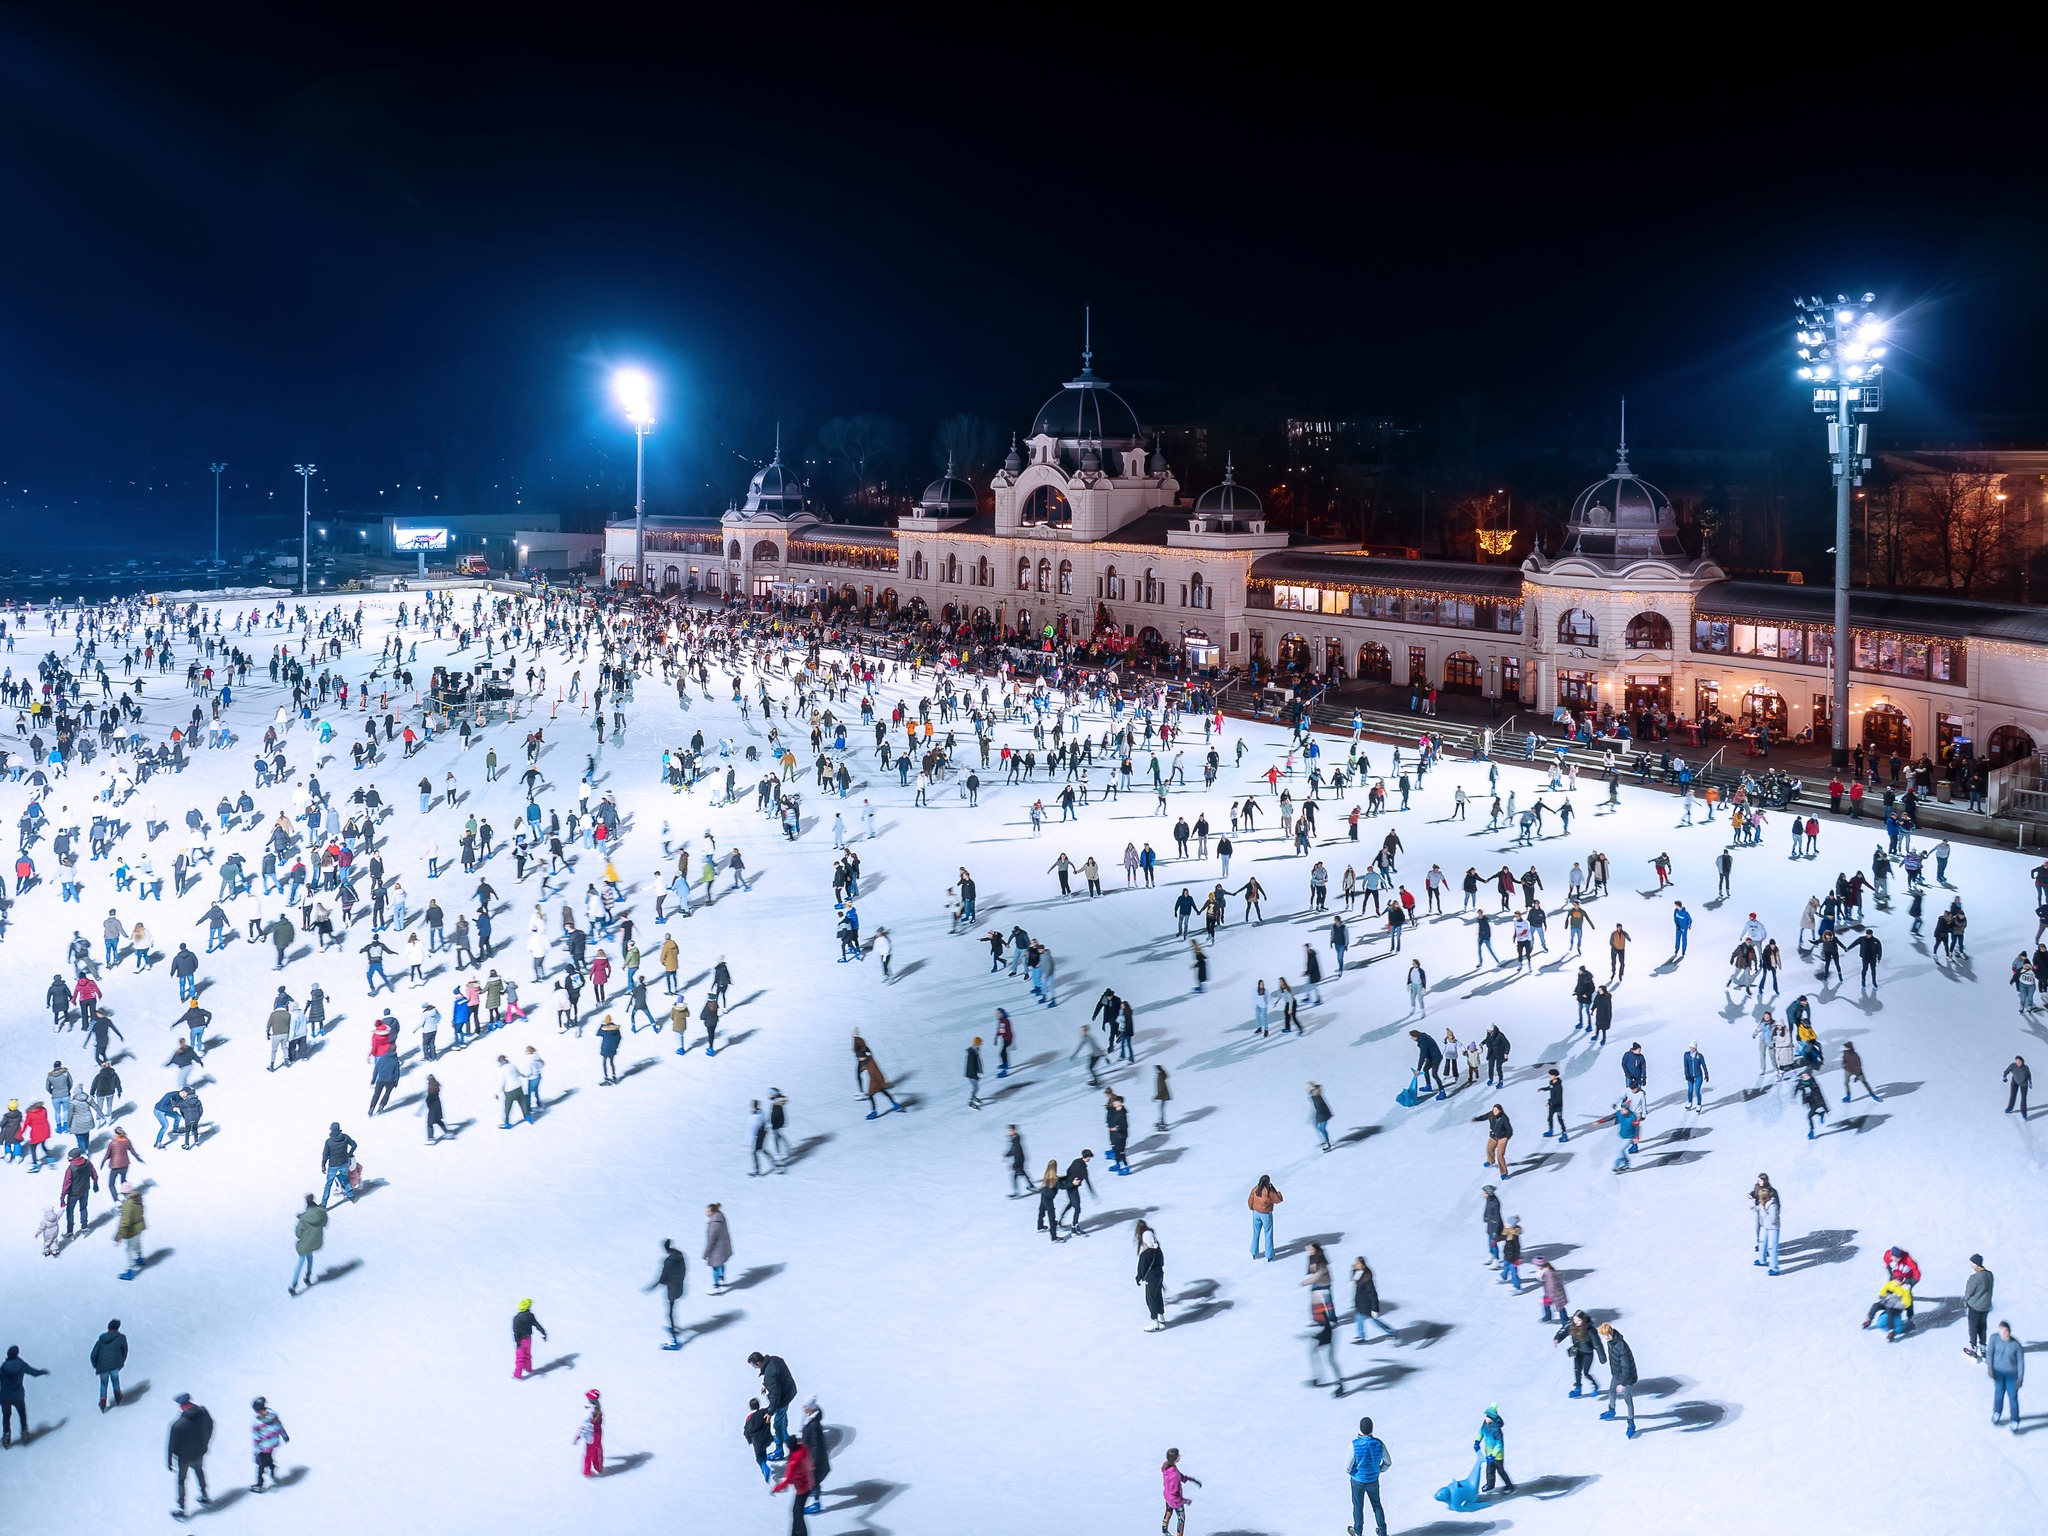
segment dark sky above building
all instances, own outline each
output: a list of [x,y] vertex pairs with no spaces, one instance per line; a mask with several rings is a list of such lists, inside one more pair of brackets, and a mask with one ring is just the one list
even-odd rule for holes
[[1150,422],[1312,414],[1470,421],[1482,454],[1608,441],[1623,392],[1638,441],[1759,446],[1809,427],[1786,361],[1793,292],[1870,287],[1899,319],[1886,432],[1918,438],[2040,439],[2048,422],[2043,177],[2024,102],[1921,57],[1912,91],[1869,80],[1848,133],[1832,134],[1788,60],[1682,79],[1667,59],[1452,70],[1441,50],[1353,31],[1209,35],[1193,12],[1160,29],[1018,12],[986,35],[969,24],[769,17],[750,35],[688,10],[448,17],[347,8],[252,24],[169,9],[121,18],[73,7],[0,19],[0,502],[17,539],[71,536],[47,510],[77,508],[169,535],[210,523],[209,459],[229,461],[229,505],[247,517],[296,498],[295,461],[317,461],[316,505],[615,506],[630,493],[632,443],[604,389],[613,364],[645,363],[662,381],[661,424],[647,446],[656,509],[724,505],[779,418],[799,445],[829,416],[874,410],[905,422],[919,451],[943,417],[966,410],[1012,428],[1078,366],[1082,306],[1094,306],[1096,362]]

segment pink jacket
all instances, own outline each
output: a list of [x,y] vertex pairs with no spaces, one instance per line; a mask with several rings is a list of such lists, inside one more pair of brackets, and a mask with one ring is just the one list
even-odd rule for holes
[[1181,1471],[1177,1465],[1166,1465],[1162,1471],[1162,1479],[1164,1502],[1169,1509],[1180,1509],[1185,1507],[1186,1502]]
[[1538,1262],[1538,1273],[1544,1300],[1562,1306],[1567,1300],[1564,1284],[1555,1269],[1547,1262]]

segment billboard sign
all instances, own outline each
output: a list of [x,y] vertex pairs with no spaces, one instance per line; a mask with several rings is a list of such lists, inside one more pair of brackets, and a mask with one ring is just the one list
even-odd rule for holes
[[445,528],[394,528],[393,536],[395,548],[402,552],[445,552],[449,547],[449,531]]

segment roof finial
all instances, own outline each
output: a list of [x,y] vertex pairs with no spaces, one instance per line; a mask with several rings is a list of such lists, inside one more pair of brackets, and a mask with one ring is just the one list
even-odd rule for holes
[[780,463],[780,424],[779,419],[775,426],[774,451],[772,462],[776,464]]
[[953,451],[949,449],[946,471],[947,478],[953,478],[955,475],[955,455]]
[[1234,484],[1234,452],[1226,450],[1226,470],[1224,480],[1226,484]]
[[1626,444],[1626,397],[1621,398],[1620,436],[1616,474],[1628,474],[1628,452]]
[[1092,306],[1084,306],[1084,323],[1083,376],[1092,376]]

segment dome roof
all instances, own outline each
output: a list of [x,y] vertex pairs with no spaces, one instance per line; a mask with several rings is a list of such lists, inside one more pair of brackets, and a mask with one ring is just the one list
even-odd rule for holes
[[799,516],[805,511],[805,498],[798,475],[782,464],[780,456],[778,439],[773,459],[751,478],[741,511],[748,516],[768,515],[787,518]]
[[1138,420],[1132,408],[1104,381],[1097,379],[1086,367],[1080,376],[1069,382],[1036,412],[1031,436],[1050,436],[1061,441],[1135,445],[1141,436]]
[[970,482],[956,475],[953,456],[949,454],[946,474],[928,485],[920,498],[919,511],[927,517],[973,516],[979,509],[978,497]]
[[1260,498],[1248,488],[1234,481],[1234,456],[1227,456],[1225,477],[1222,482],[1206,491],[1197,498],[1194,509],[1195,515],[1233,520],[1263,518],[1263,510]]
[[1638,559],[1685,559],[1672,505],[1662,491],[1630,471],[1624,436],[1613,474],[1583,490],[1573,504],[1565,540],[1565,552],[1617,564]]

